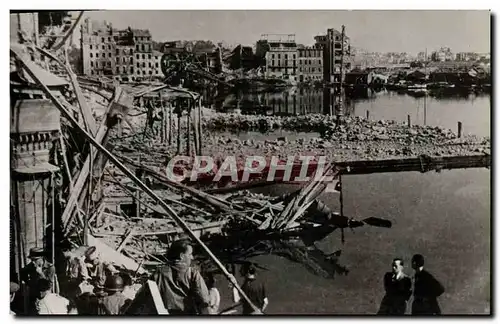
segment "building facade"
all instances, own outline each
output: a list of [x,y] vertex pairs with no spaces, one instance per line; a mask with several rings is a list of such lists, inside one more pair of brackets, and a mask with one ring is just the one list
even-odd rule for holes
[[[327,30],[327,34],[318,36],[315,37],[315,47],[323,49],[323,81],[334,83],[340,83],[340,78],[341,72],[346,73],[351,68],[350,55],[350,39],[345,34],[342,41],[342,33],[332,28]],[[343,60],[343,69],[341,69],[341,63]]]
[[256,49],[256,56],[265,58],[265,63],[263,71],[266,77],[294,80],[297,80],[298,65],[297,54],[297,45],[295,41],[295,34],[289,34],[285,35],[277,34],[270,35],[262,35],[262,39],[257,42]]
[[87,19],[82,25],[81,36],[81,46],[83,66],[83,75],[92,76],[107,76],[122,81],[134,81],[149,80],[162,77],[160,66],[161,53],[152,50],[152,38],[149,31],[129,28],[122,30],[113,29],[111,24],[102,23],[91,21]]
[[319,81],[323,80],[323,49],[316,47],[305,47],[297,50],[298,56],[298,82],[311,81]]

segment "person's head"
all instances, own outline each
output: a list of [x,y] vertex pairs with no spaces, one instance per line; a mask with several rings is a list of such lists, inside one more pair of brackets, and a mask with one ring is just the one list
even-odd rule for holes
[[29,257],[35,266],[40,267],[42,267],[44,263],[44,250],[41,248],[33,248],[31,249],[30,250]]
[[251,263],[245,263],[242,267],[240,273],[243,276],[249,278],[254,277],[256,273],[256,267]]
[[111,295],[117,292],[119,292],[123,291],[124,286],[124,282],[121,276],[117,275],[112,275],[114,276],[108,276],[106,279],[104,289],[107,293]]
[[97,249],[95,246],[91,246],[84,253],[86,261],[91,263],[96,264],[98,261],[98,256]]
[[38,282],[38,287],[40,298],[43,298],[51,291],[52,285],[51,281],[50,281],[46,279],[40,279]]
[[17,283],[11,282],[10,283],[10,301],[12,302],[14,300],[16,292],[18,291],[20,287]]
[[415,270],[417,270],[424,266],[424,257],[420,254],[415,254],[412,258],[412,268]]
[[394,258],[392,264],[392,271],[394,274],[398,274],[402,272],[404,267],[404,263],[402,259],[400,258]]
[[167,253],[167,259],[170,261],[180,261],[187,264],[189,266],[193,259],[193,248],[189,240],[177,240],[172,243]]

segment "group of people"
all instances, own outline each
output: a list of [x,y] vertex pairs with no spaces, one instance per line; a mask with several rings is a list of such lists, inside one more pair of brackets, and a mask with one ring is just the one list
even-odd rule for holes
[[385,274],[384,279],[385,296],[383,298],[378,313],[380,315],[405,315],[408,302],[413,294],[413,300],[411,306],[411,315],[441,315],[441,310],[437,298],[444,293],[444,287],[434,276],[424,269],[424,257],[420,254],[415,254],[412,258],[411,262],[412,267],[415,272],[413,280],[404,273],[404,261],[400,258],[394,258],[392,265],[392,271]]
[[[86,247],[82,257],[68,259],[66,288],[67,292],[64,297],[58,294],[58,286],[54,266],[46,260],[42,249],[32,249],[29,256],[31,261],[21,272],[22,285],[26,288],[27,304],[24,314],[70,314],[93,315],[112,315],[125,314],[128,306],[133,302],[140,285],[134,285],[132,276],[127,273],[117,271],[114,266],[101,260],[95,247]],[[213,274],[202,275],[199,269],[193,266],[193,247],[188,240],[179,240],[172,243],[167,254],[167,263],[155,271],[150,279],[156,283],[166,309],[173,315],[225,314],[219,310],[221,298]],[[410,261],[415,272],[413,280],[404,271],[404,260],[396,257],[392,264],[392,271],[385,274],[384,279],[385,295],[382,300],[378,315],[404,315],[412,296],[411,315],[437,315],[442,313],[437,298],[444,293],[444,288],[440,282],[424,268],[424,257],[417,253]],[[241,288],[245,295],[243,299],[236,287],[231,284],[235,306],[241,305],[243,314],[263,314],[269,302],[264,283],[256,275],[256,267],[250,263],[241,266],[240,274],[245,278]],[[11,304],[22,286],[11,281],[10,288]],[[229,282],[236,283],[235,277],[231,277]]]
[[[93,315],[113,315],[126,314],[127,309],[132,303],[141,285],[133,283],[133,278],[127,273],[118,271],[113,265],[101,260],[95,247],[85,247],[81,256],[73,254],[67,260],[66,277],[62,286],[65,293],[60,295],[54,266],[45,259],[43,250],[35,248],[30,251],[31,262],[21,270],[21,285],[12,281],[10,287],[11,299],[11,313],[20,313],[25,315],[68,314]],[[151,278],[157,285],[165,307],[171,315],[219,314],[221,295],[215,286],[216,282],[214,274],[208,274],[204,277],[196,267],[192,266],[193,254],[193,247],[188,240],[179,240],[172,243],[167,254],[167,263],[155,271]],[[250,265],[241,268],[246,280],[241,288],[254,305],[258,305],[260,314],[266,308],[268,301],[263,283],[256,279],[256,270],[254,266]],[[242,299],[233,286],[233,301],[242,305],[244,314],[249,314],[255,311],[246,299]],[[24,288],[23,293],[27,304],[22,311],[12,305],[22,285]]]

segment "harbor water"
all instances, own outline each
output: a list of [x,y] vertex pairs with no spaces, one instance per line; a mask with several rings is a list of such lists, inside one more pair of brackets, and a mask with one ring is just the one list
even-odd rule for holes
[[[443,314],[486,314],[490,313],[491,237],[490,171],[486,169],[468,169],[426,173],[410,172],[343,176],[344,212],[346,216],[362,219],[372,216],[389,219],[394,223],[391,229],[371,227],[367,226],[346,232],[346,242],[342,246],[340,232],[335,232],[316,245],[328,253],[342,249],[340,264],[350,269],[348,276],[337,276],[333,279],[325,279],[310,272],[302,265],[274,255],[258,256],[255,261],[267,268],[258,274],[266,281],[270,303],[267,310],[268,314],[376,314],[384,293],[383,278],[385,272],[390,271],[392,258],[399,257],[404,258],[406,274],[414,275],[409,262],[413,254],[418,253],[425,255],[425,267],[443,283],[446,291],[439,299]],[[380,92],[371,97],[351,101],[351,114],[364,116],[368,109],[372,119],[395,119],[404,121],[410,113],[415,123],[448,127],[455,130],[457,121],[463,121],[464,132],[488,137],[490,132],[490,96],[471,96],[459,98],[440,98],[426,97],[425,104],[427,110],[425,120],[423,115],[424,99],[387,92]],[[296,188],[291,185],[275,185],[254,190],[261,193],[277,195]],[[324,193],[321,199],[334,210],[339,210],[338,195],[334,193]],[[230,292],[226,285],[221,284],[221,294],[223,298],[222,307],[230,305]]]

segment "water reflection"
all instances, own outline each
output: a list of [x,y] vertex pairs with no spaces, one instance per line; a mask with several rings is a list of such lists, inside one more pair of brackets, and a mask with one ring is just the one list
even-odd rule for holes
[[[374,90],[370,89],[346,90],[343,107],[343,115],[367,117],[367,112],[371,119],[388,119],[400,121],[406,121],[409,114],[413,124],[440,126],[456,130],[458,121],[463,122],[465,134],[469,133],[481,136],[489,136],[490,130],[490,95],[466,91],[436,90],[430,90],[422,95],[405,92],[388,91],[384,89]],[[284,116],[289,115],[301,115],[313,113],[334,114],[338,112],[335,107],[336,97],[332,89],[312,88],[300,88],[296,87],[285,91],[252,93],[248,92],[241,92],[207,99],[206,103],[217,111],[234,112],[245,114],[274,115]]]

